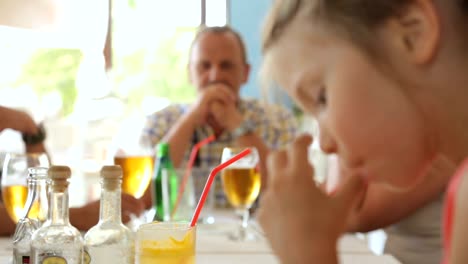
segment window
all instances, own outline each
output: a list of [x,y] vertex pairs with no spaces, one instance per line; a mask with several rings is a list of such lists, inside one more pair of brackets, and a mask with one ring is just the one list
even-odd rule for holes
[[[112,1],[112,52],[113,66],[109,73],[111,84],[106,84],[106,77],[102,71],[102,58],[98,47],[96,52],[92,48],[76,49],[77,45],[89,47],[93,44],[83,38],[97,38],[85,32],[77,30],[61,38],[54,39],[48,36],[30,36],[25,33],[18,34],[19,30],[0,29],[8,41],[0,42],[0,54],[3,58],[0,64],[3,73],[0,77],[0,98],[14,97],[18,100],[0,100],[0,104],[15,107],[44,109],[37,119],[53,117],[66,117],[81,110],[75,108],[85,100],[103,98],[109,95],[124,100],[128,110],[142,105],[147,111],[155,110],[148,107],[157,97],[175,101],[189,101],[195,96],[185,77],[188,47],[197,27],[203,22],[210,26],[226,24],[226,1],[216,0],[177,0],[171,1],[129,0],[127,1]],[[81,21],[85,27],[92,27],[93,23],[86,15]],[[79,28],[80,23],[69,26],[73,30]],[[26,98],[19,95],[29,94]],[[93,46],[101,46],[99,42]]]
[[[46,128],[50,135],[46,142],[55,164],[66,164],[79,169],[80,173],[96,170],[104,161],[108,155],[107,151],[116,131],[121,131],[121,124],[132,124],[133,132],[141,125],[144,116],[157,110],[172,102],[187,102],[195,98],[195,92],[188,82],[186,67],[189,46],[198,26],[202,23],[212,26],[226,24],[227,0],[176,0],[166,1],[144,0],[111,0],[112,28],[112,67],[106,72],[104,68],[105,61],[101,49],[104,34],[99,33],[106,20],[106,8],[99,6],[100,12],[89,12],[89,6],[101,1],[74,1],[70,10],[83,10],[75,17],[65,16],[68,31],[57,34],[36,33],[17,29],[0,28],[2,39],[0,46],[0,105],[27,110],[37,121],[45,120]],[[0,151],[21,151],[22,145],[18,135],[12,142],[10,133],[1,133],[0,145],[8,147]]]

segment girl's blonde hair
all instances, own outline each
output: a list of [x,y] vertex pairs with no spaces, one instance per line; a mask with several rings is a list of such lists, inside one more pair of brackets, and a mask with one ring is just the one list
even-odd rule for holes
[[[275,64],[270,61],[272,59],[268,52],[271,47],[276,43],[290,23],[297,17],[301,17],[306,21],[310,21],[310,24],[303,23],[305,27],[324,26],[339,36],[353,43],[365,53],[373,58],[380,58],[384,57],[379,48],[376,37],[375,30],[389,19],[402,14],[405,10],[414,0],[275,0],[273,5],[266,18],[263,30],[262,43],[262,49],[265,56],[260,71],[260,79],[263,89],[269,88],[272,84],[271,68]],[[451,24],[456,24],[460,37],[458,40],[464,52],[468,40],[468,37],[462,37],[467,34],[468,22],[468,0],[432,0],[438,6],[450,11]],[[374,60],[375,63],[380,60]]]
[[[299,15],[305,17],[310,18],[311,22],[316,22],[327,26],[335,32],[356,44],[367,52],[376,53],[373,32],[376,28],[390,18],[401,14],[405,9],[414,0],[275,0],[273,6],[268,15],[264,25],[262,43],[263,51],[266,51],[276,42],[290,22]],[[453,16],[460,17],[468,15],[468,0],[432,0],[443,6],[454,5],[454,9],[460,12]],[[459,25],[461,29],[466,28],[467,25]],[[467,24],[464,19],[462,24]]]

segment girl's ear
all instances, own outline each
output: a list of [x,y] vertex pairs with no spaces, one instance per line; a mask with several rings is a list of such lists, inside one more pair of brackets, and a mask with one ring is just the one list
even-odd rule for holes
[[402,13],[398,16],[389,20],[385,27],[386,31],[385,36],[400,55],[417,64],[427,64],[433,59],[437,52],[440,40],[441,22],[440,16],[437,11],[436,7],[432,0],[415,0],[405,8]]

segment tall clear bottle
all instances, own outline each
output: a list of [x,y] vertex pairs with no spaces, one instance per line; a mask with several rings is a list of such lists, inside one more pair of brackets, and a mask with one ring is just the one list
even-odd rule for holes
[[155,166],[155,170],[153,178],[152,189],[153,193],[152,197],[153,203],[153,207],[156,213],[154,219],[157,221],[171,221],[171,212],[177,200],[178,192],[178,177],[171,161],[169,153],[169,143],[161,143],[157,145]]
[[90,229],[86,234],[84,238],[85,242],[85,246],[84,263],[100,264],[101,263],[126,264],[133,263],[133,237],[132,233],[127,227],[122,224],[121,215],[121,194],[122,170],[120,166],[104,166],[101,171],[101,185],[100,218],[98,224]]
[[31,241],[33,232],[41,227],[46,218],[48,206],[46,182],[47,178],[47,168],[41,167],[33,167],[28,169],[28,177],[27,181],[28,187],[28,193],[23,216],[17,224],[13,238],[13,264],[23,264],[30,263],[31,253]]
[[33,233],[31,245],[32,253],[32,263],[37,264],[82,264],[83,240],[79,231],[69,223],[69,217],[68,187],[71,174],[70,168],[66,166],[53,166],[48,170],[49,196],[49,210],[46,222],[37,230]]

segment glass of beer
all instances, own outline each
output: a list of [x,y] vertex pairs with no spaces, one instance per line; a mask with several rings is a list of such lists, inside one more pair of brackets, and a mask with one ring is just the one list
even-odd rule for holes
[[120,139],[119,145],[114,155],[114,164],[121,166],[123,172],[122,191],[135,197],[136,198],[141,198],[150,184],[153,172],[154,160],[154,152],[152,149],[151,143],[147,140],[142,140],[136,135],[130,135],[129,138]]
[[153,223],[144,224],[139,227],[136,233],[135,244],[135,263],[140,264],[158,263],[175,264],[183,263],[186,264],[191,264],[195,263],[196,225],[191,228],[188,222],[151,222]]
[[141,198],[149,185],[150,181],[152,177],[154,162],[154,157],[148,154],[132,155],[119,155],[117,154],[114,158],[114,164],[122,167],[123,172],[122,191],[131,195],[137,198]]
[[45,153],[34,153],[18,154],[8,153],[5,157],[2,170],[1,180],[2,194],[3,202],[6,208],[8,214],[12,220],[16,223],[23,217],[24,206],[26,202],[28,191],[27,184],[28,168],[33,167],[49,167],[49,159]]
[[[114,151],[113,161],[115,165],[120,165],[123,173],[122,182],[122,192],[131,195],[136,198],[146,201],[148,196],[149,198],[152,192],[146,192],[150,184],[153,175],[154,159],[154,152],[151,143],[147,140],[142,140],[138,134],[139,133],[133,133],[119,139],[117,147]],[[131,220],[126,224],[131,230],[135,231],[137,227],[143,223],[146,223],[153,213],[151,210],[146,210],[140,215],[130,215]]]
[[[222,171],[221,178],[222,176],[223,189],[226,196],[231,205],[242,215],[242,222],[238,232],[229,236],[234,240],[250,240],[254,239],[253,234],[249,233],[247,230],[249,218],[249,210],[259,195],[261,184],[261,177],[258,168],[259,157],[257,149],[253,147],[248,147],[252,150],[250,154],[232,164]],[[224,162],[246,149],[241,147],[228,147],[223,149],[221,162]]]

